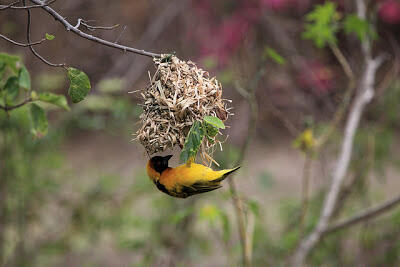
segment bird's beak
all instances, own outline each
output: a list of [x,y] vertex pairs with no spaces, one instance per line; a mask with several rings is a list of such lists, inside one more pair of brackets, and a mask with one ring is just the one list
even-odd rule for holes
[[168,155],[163,158],[166,159],[168,162],[169,160],[173,155]]

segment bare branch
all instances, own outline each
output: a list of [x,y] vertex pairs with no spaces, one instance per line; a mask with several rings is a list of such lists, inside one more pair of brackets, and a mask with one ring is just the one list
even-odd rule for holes
[[88,29],[89,30],[93,31],[98,29],[101,30],[112,30],[120,26],[121,25],[117,24],[112,26],[93,26],[88,24],[89,21],[86,21],[82,19],[81,21],[81,25],[82,25]]
[[43,42],[47,40],[44,38],[41,40],[36,42],[28,43],[20,43],[9,38],[1,34],[0,33],[0,38],[1,38],[13,44],[18,46],[25,47],[36,45],[43,43]]
[[[58,64],[53,63],[47,60],[42,56],[34,49],[32,45],[29,45],[28,46],[33,54],[43,62],[50,66],[55,67],[61,67],[65,68],[65,64],[64,63]],[[27,31],[26,33],[28,45],[29,44],[31,43],[31,38],[30,34],[31,30],[31,11],[30,9],[26,9],[27,15]],[[26,1],[24,0],[23,1],[24,6],[26,5]]]
[[390,210],[400,204],[400,195],[378,206],[371,208],[368,209],[358,214],[353,217],[349,218],[334,224],[328,227],[323,233],[323,235],[326,235],[331,233],[354,225],[361,222],[365,222],[366,221],[374,218]]
[[365,107],[372,99],[374,94],[374,87],[376,71],[382,63],[384,58],[383,56],[380,56],[375,59],[369,59],[366,56],[366,67],[363,74],[354,103],[350,110],[349,116],[346,124],[342,146],[335,170],[334,168],[332,183],[324,203],[321,216],[320,217],[317,225],[311,234],[302,241],[295,254],[293,259],[292,266],[302,266],[307,256],[311,250],[317,243],[328,226],[329,221],[333,213],[341,187],[348,169],[351,158],[354,138],[355,134]]
[[17,4],[21,2],[21,0],[20,0],[13,2],[8,5],[0,5],[0,10],[11,9],[27,9],[40,8],[46,6],[47,6],[53,3],[58,0],[50,0],[49,2],[38,5],[24,6],[14,6]]
[[[242,200],[239,195],[235,181],[232,177],[228,180],[237,219],[242,248],[243,266],[250,267],[252,264],[252,237],[250,233],[252,234],[254,225],[252,225],[251,220],[246,223],[246,216]],[[240,165],[244,159],[254,133],[256,129],[256,124],[258,116],[258,107],[255,95],[255,91],[258,84],[258,82],[265,72],[265,68],[261,68],[254,78],[251,86],[250,90],[246,90],[237,84],[235,87],[238,92],[246,99],[250,106],[250,118],[248,126],[248,132],[245,140],[241,147],[239,157],[236,162],[235,166]]]
[[[69,23],[66,19],[53,9],[48,6],[43,6],[42,9],[48,13],[58,21],[65,27],[67,31],[70,31],[83,38],[99,43],[103,45],[121,50],[125,52],[130,52],[150,57],[161,57],[161,54],[158,54],[122,45],[108,41],[92,35],[86,33],[80,30]],[[44,3],[39,0],[29,0],[38,5],[43,5]]]
[[327,229],[329,221],[331,217],[335,207],[340,189],[346,175],[351,158],[354,138],[357,129],[365,107],[372,99],[374,94],[374,87],[376,71],[382,63],[384,58],[383,56],[380,56],[375,59],[369,59],[366,56],[366,67],[363,74],[354,103],[350,110],[349,116],[346,124],[343,141],[339,157],[337,163],[335,170],[334,168],[332,183],[326,197],[318,224],[311,234],[302,241],[293,259],[292,266],[302,266],[308,254],[320,239],[323,232]]

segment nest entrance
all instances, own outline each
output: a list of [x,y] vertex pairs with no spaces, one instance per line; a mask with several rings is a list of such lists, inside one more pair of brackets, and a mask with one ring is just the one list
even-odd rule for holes
[[[210,77],[209,73],[197,67],[193,62],[181,60],[174,56],[166,56],[168,57],[155,58],[154,62],[157,70],[154,75],[150,79],[150,85],[140,94],[143,98],[143,112],[140,117],[142,125],[136,134],[139,141],[150,155],[167,149],[171,149],[178,145],[182,148],[185,142],[185,139],[194,121],[202,121],[204,116],[215,116],[225,122],[229,114],[226,104],[228,100],[222,99],[222,86],[215,77]],[[211,149],[219,140],[206,140],[206,137],[202,144],[203,149]]]

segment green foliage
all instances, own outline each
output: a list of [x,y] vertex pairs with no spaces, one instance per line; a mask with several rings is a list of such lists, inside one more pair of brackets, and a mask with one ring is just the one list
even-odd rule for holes
[[316,5],[313,11],[312,11],[306,15],[306,19],[305,30],[303,34],[303,38],[308,39],[313,41],[315,45],[319,48],[323,48],[327,44],[336,44],[337,40],[335,35],[339,29],[337,23],[339,19],[339,14],[336,10],[336,4],[332,2],[327,1],[322,5]]
[[285,65],[286,63],[286,62],[285,58],[284,58],[273,49],[269,47],[265,47],[264,49],[263,56],[264,59],[268,58],[272,59],[275,63],[282,65]]
[[15,74],[19,73],[18,72],[17,62],[21,61],[19,60],[21,59],[17,56],[10,55],[5,53],[0,53],[0,62],[2,62],[11,69],[14,73]]
[[51,41],[52,40],[56,39],[55,38],[55,36],[47,33],[46,32],[45,37],[46,39]]
[[346,34],[354,34],[358,37],[361,42],[365,41],[367,37],[369,37],[375,39],[377,38],[377,35],[372,26],[368,21],[360,18],[356,15],[354,14],[350,14],[345,17],[343,24],[344,30]]
[[225,125],[219,118],[212,116],[205,116],[203,122],[195,121],[192,126],[186,138],[185,143],[180,155],[180,162],[186,162],[190,160],[195,158],[200,147],[204,137],[206,136],[209,142],[214,142],[214,137],[218,134],[218,128],[225,129]]
[[217,128],[221,129],[225,129],[225,126],[223,122],[218,118],[214,116],[205,116],[203,119],[205,122]]
[[48,123],[46,115],[44,110],[38,105],[33,103],[31,104],[30,105],[30,113],[32,121],[31,131],[34,136],[38,138],[40,138],[46,135],[47,135],[48,129]]
[[66,99],[64,95],[59,95],[52,93],[44,92],[38,94],[38,100],[52,104],[64,109],[68,111],[70,110]]
[[193,158],[195,158],[200,147],[204,136],[204,130],[201,122],[197,121],[195,121],[192,126],[186,138],[185,143],[180,155],[180,161],[182,162],[186,162]]
[[17,98],[19,94],[19,81],[18,77],[14,76],[12,76],[8,78],[5,85],[4,84],[5,102],[8,105],[12,105]]
[[109,94],[107,93],[119,93],[123,91],[126,86],[126,84],[125,80],[118,78],[110,78],[108,79],[104,79],[99,82],[97,86],[97,90],[103,93]]
[[74,103],[77,103],[81,101],[86,97],[89,92],[91,88],[90,81],[87,75],[82,71],[75,68],[69,67],[68,70],[68,77],[70,82],[70,86],[68,92],[69,95]]
[[19,86],[27,91],[31,90],[31,82],[30,75],[26,68],[23,66],[22,66],[19,72]]

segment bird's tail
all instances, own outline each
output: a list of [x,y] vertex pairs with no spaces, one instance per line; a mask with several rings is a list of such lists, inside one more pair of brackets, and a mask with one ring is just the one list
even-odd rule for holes
[[237,166],[239,167],[234,167],[236,168],[220,171],[223,172],[224,172],[222,176],[221,177],[214,180],[212,181],[214,182],[218,182],[222,181],[228,177],[229,175],[238,170],[241,166]]

